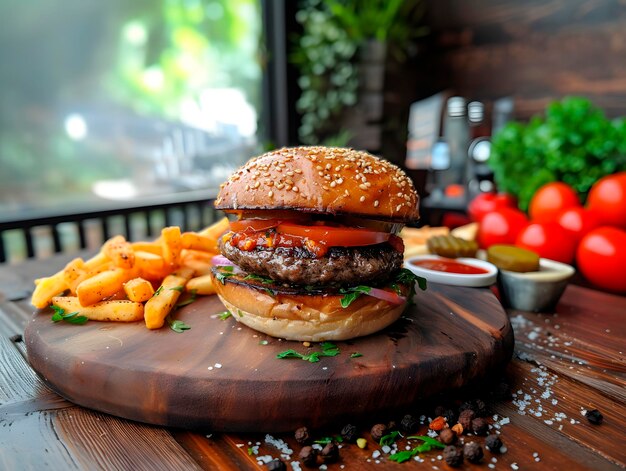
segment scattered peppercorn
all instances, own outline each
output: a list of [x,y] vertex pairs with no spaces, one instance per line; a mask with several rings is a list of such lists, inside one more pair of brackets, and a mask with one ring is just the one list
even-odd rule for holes
[[439,416],[432,420],[429,425],[429,429],[436,431],[439,431],[445,428],[447,425],[446,421],[444,417]]
[[387,427],[387,432],[390,432],[398,429],[396,421],[392,420],[388,422]]
[[495,434],[490,434],[485,440],[485,446],[490,452],[495,454],[499,454],[503,444],[499,436]]
[[371,429],[370,433],[372,438],[375,442],[379,442],[382,437],[387,434],[387,426],[384,424],[375,424]]
[[266,464],[266,469],[269,471],[286,471],[286,466],[284,462],[278,459],[275,459]]
[[476,399],[474,402],[474,406],[473,410],[477,416],[485,416],[487,413],[487,407],[485,402],[480,399]]
[[447,445],[451,445],[452,444],[456,441],[457,437],[455,432],[449,428],[444,428],[439,434],[439,440],[443,443]]
[[305,466],[310,467],[317,467],[317,451],[310,446],[306,446],[301,449],[299,454],[299,458]]
[[477,463],[482,460],[483,456],[483,451],[481,446],[476,442],[469,442],[464,445],[463,452],[465,458],[472,463]]
[[471,401],[464,401],[459,407],[459,414],[466,410],[473,410],[474,406]]
[[451,409],[446,409],[441,415],[445,418],[448,424],[453,424],[457,422],[457,414]]
[[418,422],[412,415],[408,414],[403,417],[403,418],[400,424],[400,427],[402,431],[408,434],[413,432],[417,429]]
[[585,415],[589,422],[595,425],[600,425],[603,421],[603,417],[602,413],[598,410],[597,409],[593,409],[586,412]]
[[322,461],[326,464],[332,463],[336,462],[339,458],[339,449],[337,445],[334,441],[332,441],[325,445],[320,454]]
[[469,409],[464,409],[460,414],[458,419],[458,423],[462,424],[463,429],[468,432],[471,431],[471,423],[473,419],[474,421],[475,415],[475,414],[473,410]]
[[489,430],[488,426],[488,422],[483,418],[482,417],[478,417],[478,418],[473,419],[471,423],[471,428],[472,430],[476,435],[483,436],[487,435]]
[[299,444],[304,445],[310,443],[310,436],[307,427],[301,427],[296,430],[294,435],[296,440]]
[[358,437],[357,427],[351,424],[346,424],[341,431],[341,435],[344,439],[346,441],[350,443],[354,443]]
[[446,462],[449,466],[454,467],[460,467],[463,463],[463,450],[452,445],[450,445],[445,447],[443,451],[443,455]]

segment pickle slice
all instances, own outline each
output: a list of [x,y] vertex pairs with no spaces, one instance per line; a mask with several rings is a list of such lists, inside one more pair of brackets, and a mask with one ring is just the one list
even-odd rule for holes
[[452,236],[448,235],[442,235],[438,236],[433,236],[427,240],[427,247],[430,253],[449,258],[470,257],[475,257],[478,247],[477,243],[474,241],[470,241]]
[[500,269],[509,271],[520,272],[530,272],[539,270],[539,256],[535,252],[511,245],[493,245],[487,249],[487,261],[495,265]]

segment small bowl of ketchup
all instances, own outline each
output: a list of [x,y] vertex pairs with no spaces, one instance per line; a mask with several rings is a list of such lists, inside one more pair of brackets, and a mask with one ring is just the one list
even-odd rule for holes
[[442,257],[435,255],[420,255],[408,259],[405,263],[405,267],[417,275],[423,277],[432,282],[452,285],[474,287],[483,287],[495,284],[497,278],[498,270],[496,266],[488,262],[473,258],[461,258],[451,259]]

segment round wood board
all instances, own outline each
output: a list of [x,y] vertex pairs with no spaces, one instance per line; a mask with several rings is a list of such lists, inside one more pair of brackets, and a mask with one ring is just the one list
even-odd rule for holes
[[485,377],[503,368],[512,355],[513,333],[506,313],[490,290],[453,287],[430,283],[427,291],[416,294],[416,303],[399,321],[379,333],[351,341],[335,342],[341,353],[334,357],[323,357],[316,363],[295,359],[276,359],[279,352],[292,348],[302,353],[320,349],[316,343],[307,349],[301,343],[275,339],[238,324],[233,317],[222,321],[217,314],[225,310],[217,296],[204,297],[178,311],[175,316],[191,326],[191,330],[178,334],[167,327],[151,332],[141,323],[130,324],[89,322],[84,325],[52,324],[50,310],[37,313],[25,330],[25,339],[30,363],[48,384],[62,396],[77,404],[124,418],[160,425],[217,431],[276,432],[293,430],[304,424],[316,428],[393,409],[407,408],[422,398]]

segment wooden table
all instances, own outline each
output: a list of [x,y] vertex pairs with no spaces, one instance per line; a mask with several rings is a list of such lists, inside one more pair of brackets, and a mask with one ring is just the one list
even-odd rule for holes
[[[626,464],[626,359],[626,298],[570,284],[554,314],[536,314],[510,310],[516,337],[516,354],[504,373],[513,397],[490,401],[489,421],[496,424],[508,449],[504,455],[493,455],[488,451],[480,465],[465,464],[463,469],[568,469],[623,469]],[[259,469],[258,459],[265,456],[280,457],[281,452],[266,441],[264,434],[216,434],[208,430],[201,433],[162,428],[128,421],[75,406],[51,391],[28,365],[21,333],[34,312],[29,300],[34,278],[51,274],[61,268],[70,256],[58,256],[44,261],[30,261],[17,266],[0,265],[0,469]],[[370,437],[368,418],[354,418],[362,424],[360,435],[368,439],[368,448],[363,450],[354,445],[342,445],[340,462],[328,465],[328,469],[448,469],[438,450],[422,454],[419,459],[400,464],[391,462]],[[605,421],[600,425],[591,425],[581,412],[595,408],[602,412]],[[290,434],[274,437],[286,441],[293,453],[288,461],[296,461],[300,447]],[[416,404],[415,410],[400,413],[432,415],[425,404]],[[339,424],[337,430],[313,431],[316,438],[341,432]],[[461,401],[469,391],[456,391],[451,395]],[[465,437],[466,441],[475,440],[482,444],[482,437]],[[401,440],[398,447],[403,450],[407,442]],[[426,424],[417,433],[426,434]]]

